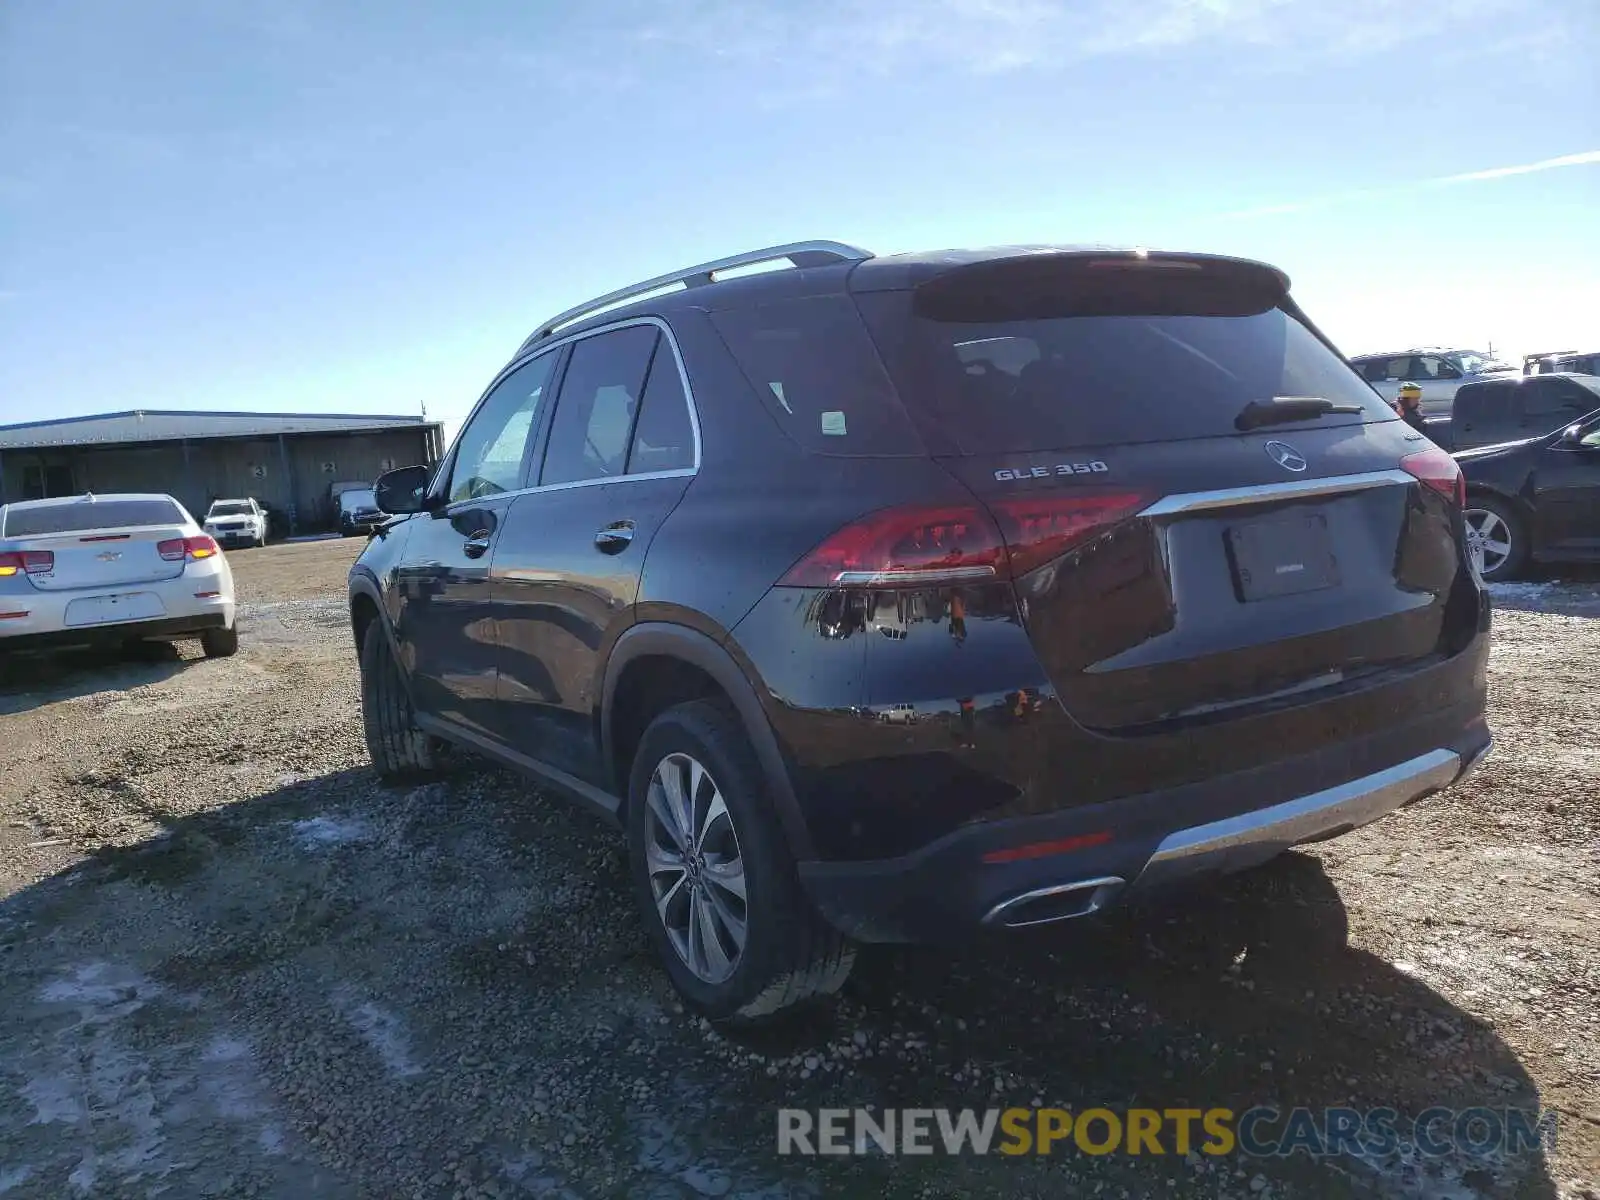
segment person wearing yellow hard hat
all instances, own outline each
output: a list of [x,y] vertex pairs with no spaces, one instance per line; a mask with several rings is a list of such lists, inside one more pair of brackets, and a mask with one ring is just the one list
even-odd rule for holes
[[1422,392],[1421,386],[1413,382],[1401,384],[1398,394],[1397,410],[1402,420],[1419,432],[1427,432],[1421,408]]

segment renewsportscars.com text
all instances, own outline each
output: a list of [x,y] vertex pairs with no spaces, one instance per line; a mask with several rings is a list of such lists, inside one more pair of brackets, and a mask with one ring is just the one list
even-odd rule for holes
[[1240,1112],[1226,1108],[1112,1108],[904,1109],[780,1109],[777,1114],[777,1150],[782,1155],[988,1155],[1048,1155],[1056,1153],[1155,1155],[1200,1153],[1215,1156],[1285,1157],[1301,1151],[1313,1157],[1389,1154],[1406,1144],[1426,1156],[1536,1153],[1554,1146],[1555,1114],[1516,1108],[1429,1108],[1409,1118],[1390,1108],[1279,1109],[1260,1105]]

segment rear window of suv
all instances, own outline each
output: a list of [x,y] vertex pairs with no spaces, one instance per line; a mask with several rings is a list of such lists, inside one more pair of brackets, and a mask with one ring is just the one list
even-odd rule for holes
[[1236,435],[1235,419],[1249,403],[1284,397],[1321,397],[1359,410],[1260,428],[1283,430],[1396,419],[1391,409],[1297,316],[1278,288],[1240,274],[1237,282],[1099,278],[1080,281],[1078,267],[1054,266],[1064,277],[1049,279],[1050,263],[1029,263],[1014,281],[991,269],[968,293],[940,281],[934,296],[905,291],[863,294],[857,298],[908,409],[932,444],[951,453],[982,454]]
[[24,508],[6,509],[0,536],[15,537],[42,536],[131,527],[183,524],[185,517],[171,501],[152,499],[151,500],[89,501]]

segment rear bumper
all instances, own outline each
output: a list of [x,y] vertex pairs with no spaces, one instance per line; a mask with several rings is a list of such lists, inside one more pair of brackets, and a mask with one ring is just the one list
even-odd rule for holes
[[[840,930],[862,941],[939,941],[987,927],[1015,927],[1088,915],[1122,900],[1254,866],[1293,846],[1339,836],[1460,781],[1482,761],[1492,741],[1481,715],[1451,739],[1374,771],[1309,791],[1294,790],[1325,772],[1325,765],[1297,759],[1190,787],[1046,815],[965,827],[912,855],[888,861],[800,864],[801,880],[816,906]],[[1080,839],[1087,848],[988,863],[984,855]]]
[[259,539],[257,532],[250,529],[243,530],[209,531],[211,536],[221,545],[225,548],[244,545],[254,545]]
[[89,626],[7,635],[0,631],[0,653],[49,650],[59,648],[113,644],[131,640],[156,639],[175,639],[196,637],[208,630],[225,628],[231,623],[230,614],[218,609],[217,611],[140,621],[120,622]]

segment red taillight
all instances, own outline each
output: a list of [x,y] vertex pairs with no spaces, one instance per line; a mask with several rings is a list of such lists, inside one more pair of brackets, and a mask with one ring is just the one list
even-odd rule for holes
[[909,506],[874,512],[837,531],[796,564],[779,583],[788,586],[831,587],[896,587],[993,580],[1007,575],[1006,552],[994,522],[976,505],[931,507]]
[[157,549],[160,556],[165,561],[182,561],[186,559],[203,559],[215,555],[219,550],[217,543],[209,536],[201,535],[195,537],[168,539],[157,543]]
[[1063,494],[1009,497],[989,504],[999,521],[1009,551],[1012,573],[1019,576],[1056,558],[1139,511],[1152,497],[1139,492],[1074,492]]
[[1465,480],[1458,463],[1446,450],[1435,447],[1402,457],[1399,466],[1424,485],[1453,501],[1459,506],[1465,506]]
[[977,506],[901,507],[874,512],[838,530],[792,568],[779,582],[784,586],[827,587],[924,587],[1008,579],[1050,561],[1138,511],[1150,498],[1142,493],[1077,493],[1010,497],[989,502],[994,517]]
[[49,572],[54,569],[54,553],[49,551],[0,552],[0,577],[15,576],[19,570],[29,574],[37,574]]

